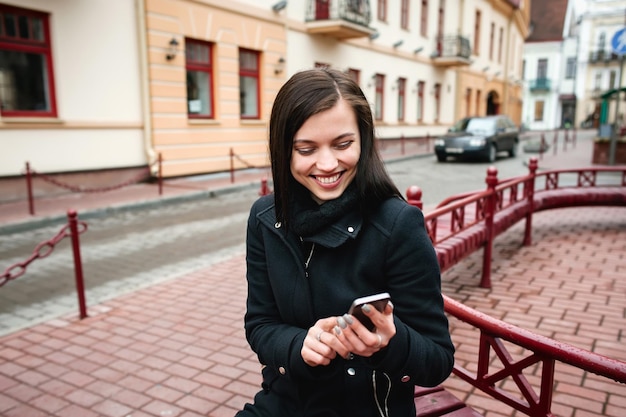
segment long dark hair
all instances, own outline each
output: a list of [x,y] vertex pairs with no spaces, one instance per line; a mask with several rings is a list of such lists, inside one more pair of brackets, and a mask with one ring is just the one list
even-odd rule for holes
[[382,159],[375,145],[373,118],[369,104],[360,87],[346,74],[340,71],[328,68],[317,68],[296,73],[282,86],[275,99],[270,118],[269,133],[269,142],[277,221],[286,223],[289,216],[289,199],[296,185],[290,169],[294,136],[307,119],[316,114],[330,109],[342,98],[350,104],[355,113],[361,140],[361,153],[357,166],[355,181],[358,191],[360,203],[363,208],[392,196],[403,197],[387,173]]

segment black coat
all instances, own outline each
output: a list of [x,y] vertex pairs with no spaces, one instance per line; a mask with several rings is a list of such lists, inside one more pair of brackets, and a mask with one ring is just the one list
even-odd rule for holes
[[[454,349],[451,341],[440,290],[440,273],[435,253],[425,229],[422,211],[397,198],[389,198],[365,218],[358,212],[349,213],[334,224],[307,240],[316,243],[306,272],[305,263],[310,254],[310,245],[304,245],[293,231],[286,233],[285,228],[276,220],[272,196],[264,196],[252,206],[247,229],[247,267],[248,295],[245,325],[247,339],[263,366],[263,390],[256,395],[254,405],[249,405],[238,415],[289,416],[381,416],[402,417],[415,416],[413,397],[414,385],[433,386],[448,378],[452,368]],[[356,357],[346,360],[338,356],[327,366],[310,367],[304,363],[300,353],[307,331],[318,319],[346,313],[353,299],[383,291],[389,292],[394,306],[394,318],[397,331],[387,347],[369,358]]]

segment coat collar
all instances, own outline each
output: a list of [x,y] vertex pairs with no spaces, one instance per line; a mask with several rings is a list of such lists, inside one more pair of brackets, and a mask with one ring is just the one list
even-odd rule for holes
[[[305,241],[315,243],[328,248],[335,248],[340,246],[350,239],[354,239],[358,236],[363,224],[363,216],[357,209],[340,218],[339,220],[312,236],[302,239]],[[285,236],[284,229],[284,225],[276,221],[274,206],[273,204],[265,210],[261,211],[257,216],[261,224],[281,235]],[[292,230],[289,234],[293,234]]]

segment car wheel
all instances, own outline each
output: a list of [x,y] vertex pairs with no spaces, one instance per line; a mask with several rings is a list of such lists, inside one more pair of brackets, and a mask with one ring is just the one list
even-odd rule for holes
[[518,152],[518,143],[519,142],[515,141],[512,147],[509,151],[509,156],[512,158],[516,157]]
[[445,162],[447,158],[448,157],[444,154],[438,154],[440,153],[436,154],[437,160],[439,162]]
[[491,163],[495,161],[497,152],[496,145],[492,143],[489,146],[486,160]]

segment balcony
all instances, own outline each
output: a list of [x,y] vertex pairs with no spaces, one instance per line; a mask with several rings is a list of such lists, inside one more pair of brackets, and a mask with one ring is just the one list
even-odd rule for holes
[[602,63],[614,61],[618,61],[621,57],[617,54],[609,51],[601,50],[590,51],[589,58],[589,63]]
[[551,90],[551,80],[547,78],[537,78],[539,79],[529,80],[529,90],[532,92],[547,92]]
[[440,36],[436,42],[435,50],[430,56],[435,66],[443,67],[460,66],[466,66],[470,65],[471,48],[469,39],[459,35],[452,35],[450,36]]
[[377,32],[368,26],[371,20],[369,0],[308,0],[305,22],[308,33],[326,35],[338,39],[346,39],[367,37]]

